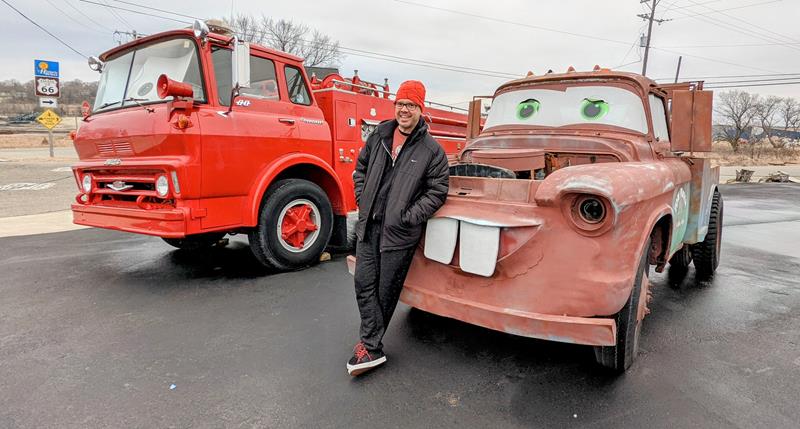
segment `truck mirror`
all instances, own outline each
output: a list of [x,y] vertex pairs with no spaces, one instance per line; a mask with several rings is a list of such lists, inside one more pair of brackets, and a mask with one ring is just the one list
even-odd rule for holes
[[482,99],[473,99],[469,105],[467,127],[466,138],[468,141],[475,138],[479,135],[480,131],[480,127],[482,104]]
[[232,88],[250,88],[250,50],[249,43],[234,38],[234,48],[232,54]]
[[671,135],[670,139],[672,152],[710,152],[712,148],[712,115],[713,91],[691,90],[675,90],[672,97],[670,123]]

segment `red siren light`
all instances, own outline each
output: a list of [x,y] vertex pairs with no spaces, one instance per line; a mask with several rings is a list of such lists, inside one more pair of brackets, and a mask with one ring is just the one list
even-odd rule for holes
[[574,72],[576,71],[574,67],[573,66],[569,66],[567,70],[568,73]]
[[530,77],[535,75],[534,74],[532,71],[528,71],[526,77]]
[[167,97],[172,96],[176,98],[180,97],[193,98],[193,90],[190,85],[182,82],[178,82],[168,78],[166,74],[162,74],[158,79],[157,84],[157,93],[160,98],[163,99]]
[[595,65],[593,69],[593,71],[600,71],[601,69],[602,68],[598,65]]

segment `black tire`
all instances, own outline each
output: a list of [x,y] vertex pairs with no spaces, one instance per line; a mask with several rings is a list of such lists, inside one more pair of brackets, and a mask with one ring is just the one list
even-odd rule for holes
[[[330,202],[326,194],[317,184],[301,179],[286,179],[277,182],[270,186],[262,201],[258,219],[258,225],[247,234],[252,252],[258,261],[265,266],[282,270],[299,268],[318,262],[320,256],[328,244],[333,229],[333,214]],[[317,229],[305,235],[301,247],[292,246],[291,238],[285,238],[278,234],[279,220],[290,215],[286,210],[292,210],[293,207],[308,207],[310,211],[308,218]]]
[[648,253],[651,241],[648,239],[643,251],[634,281],[634,285],[630,296],[626,304],[614,317],[617,329],[617,342],[615,346],[595,346],[594,350],[597,363],[606,368],[616,373],[622,373],[629,368],[635,359],[638,352],[639,338],[641,330],[641,323],[638,319],[639,304],[642,293],[642,287],[643,279],[649,275]]
[[671,257],[669,261],[668,278],[670,286],[677,286],[681,284],[685,278],[689,270],[689,266],[692,261],[691,245],[684,244],[682,248]]
[[694,263],[696,274],[696,279],[700,281],[706,281],[712,278],[719,264],[722,234],[723,212],[724,205],[722,197],[718,190],[715,189],[712,202],[707,233],[705,239],[701,242],[691,245],[691,251]]
[[162,238],[164,242],[176,248],[189,251],[197,251],[210,248],[218,243],[226,234],[224,233],[218,233],[209,233],[190,235],[183,238]]

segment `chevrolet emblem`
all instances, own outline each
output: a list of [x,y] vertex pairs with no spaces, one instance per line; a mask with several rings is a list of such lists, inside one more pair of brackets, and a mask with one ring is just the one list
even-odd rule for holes
[[133,185],[129,185],[127,184],[123,181],[114,181],[113,183],[109,184],[107,184],[107,187],[115,191],[122,192],[120,191],[125,191],[130,189],[133,188]]
[[112,159],[107,159],[104,163],[104,165],[109,166],[116,166],[121,165],[122,162],[121,159],[117,159],[116,158]]

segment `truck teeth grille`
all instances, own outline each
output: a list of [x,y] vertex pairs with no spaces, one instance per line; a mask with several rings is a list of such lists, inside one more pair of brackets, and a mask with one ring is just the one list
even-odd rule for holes
[[101,143],[96,143],[97,153],[102,156],[119,156],[134,155],[132,147],[129,142],[105,142]]

